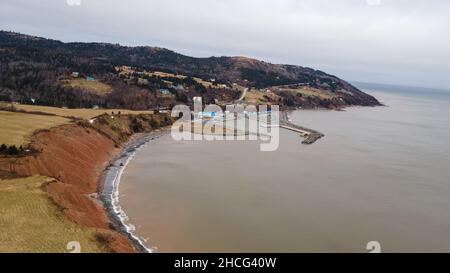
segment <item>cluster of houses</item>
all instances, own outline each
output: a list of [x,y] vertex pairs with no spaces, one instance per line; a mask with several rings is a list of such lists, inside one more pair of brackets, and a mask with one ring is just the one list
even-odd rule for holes
[[149,83],[149,81],[147,79],[143,78],[138,78],[138,83],[137,81],[138,85],[148,85]]
[[[196,113],[192,112],[193,115],[195,119],[204,119],[202,118],[211,119],[221,119],[230,117],[230,113],[232,117],[236,117],[237,112],[223,111],[218,112],[210,111],[201,111]],[[252,117],[260,115],[268,115],[272,113],[272,110],[267,110],[263,111],[261,110],[257,112],[253,111],[249,111],[243,110],[242,114],[247,117]],[[198,103],[201,104],[202,102],[202,98],[200,97],[194,97],[193,99],[194,103]],[[236,105],[228,105],[227,104],[226,109],[230,109],[235,108]]]
[[[82,75],[78,72],[72,72],[71,75],[72,78],[80,78],[81,76]],[[95,81],[95,78],[92,76],[87,76],[84,78],[88,81]]]
[[[205,111],[201,112],[195,113],[195,117],[196,119],[209,118],[215,119],[216,118],[222,118],[231,116],[236,116],[236,113],[231,113],[230,111],[220,112],[206,112]],[[260,115],[260,116],[267,115],[271,114],[272,110],[268,110],[266,111],[255,112],[243,111],[242,114],[246,117],[254,117]]]

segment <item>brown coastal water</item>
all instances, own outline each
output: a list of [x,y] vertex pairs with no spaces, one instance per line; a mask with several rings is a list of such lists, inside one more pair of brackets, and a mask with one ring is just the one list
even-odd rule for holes
[[327,136],[312,146],[303,146],[297,134],[282,129],[280,148],[275,152],[260,152],[258,142],[175,142],[169,135],[149,144],[139,151],[125,170],[120,187],[120,203],[141,236],[147,240],[147,246],[156,247],[161,252],[367,252],[366,246],[369,241],[379,241],[384,252],[450,251],[450,99],[430,96],[426,98],[385,92],[370,92],[390,107],[363,108],[357,107],[348,109],[344,112],[328,111],[296,111],[291,114],[293,122],[321,131]]

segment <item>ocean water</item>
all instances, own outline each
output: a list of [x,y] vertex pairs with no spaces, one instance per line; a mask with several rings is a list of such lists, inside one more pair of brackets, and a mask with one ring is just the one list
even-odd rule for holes
[[326,136],[311,146],[302,145],[300,137],[293,132],[282,130],[280,148],[274,152],[260,152],[258,142],[175,142],[169,135],[149,144],[139,151],[125,170],[120,187],[120,203],[139,235],[146,239],[147,246],[156,247],[159,252],[366,252],[367,242],[379,241],[383,252],[450,252],[450,93],[427,90],[408,92],[408,88],[398,91],[385,86],[361,86],[384,103],[386,107],[352,107],[343,112],[331,111],[296,111],[291,113],[292,122],[323,132]]

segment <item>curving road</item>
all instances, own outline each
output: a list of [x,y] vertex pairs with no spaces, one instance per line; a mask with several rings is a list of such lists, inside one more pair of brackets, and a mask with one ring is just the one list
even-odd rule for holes
[[247,92],[248,92],[248,88],[245,88],[242,93],[241,97],[237,100],[235,101],[238,102],[242,102],[246,96]]

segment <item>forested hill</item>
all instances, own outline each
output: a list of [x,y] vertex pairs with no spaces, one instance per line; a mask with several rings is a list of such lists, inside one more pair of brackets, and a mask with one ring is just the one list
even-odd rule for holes
[[[351,105],[362,105],[367,106],[380,105],[376,99],[362,92],[348,83],[336,77],[314,69],[290,65],[278,65],[243,57],[224,57],[196,58],[185,56],[169,50],[155,47],[128,47],[115,44],[97,43],[68,43],[10,32],[0,31],[0,100],[6,100],[57,106],[78,107],[91,107],[95,105],[103,107],[123,107],[137,109],[146,109],[164,106],[169,107],[178,102],[190,103],[193,96],[203,96],[206,102],[229,102],[239,97],[243,87],[255,92],[258,103],[278,103],[287,107],[321,107],[332,108]],[[93,82],[84,83],[82,79],[89,79]]]

